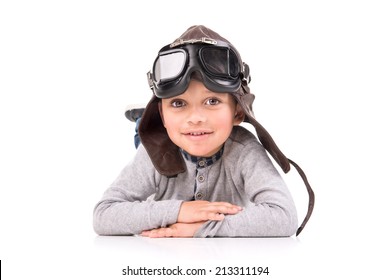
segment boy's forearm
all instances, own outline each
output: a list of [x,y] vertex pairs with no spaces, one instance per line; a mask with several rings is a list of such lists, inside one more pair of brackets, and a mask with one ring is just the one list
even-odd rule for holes
[[227,237],[284,237],[293,235],[297,228],[297,220],[295,208],[289,209],[284,209],[277,206],[264,204],[266,205],[254,205],[246,208],[236,215],[227,215],[223,221],[208,221],[195,233],[194,237],[212,237],[216,236]]
[[155,201],[151,200],[139,202],[114,202],[106,200],[101,202],[95,207],[94,214],[94,229],[97,234],[102,235],[127,235],[140,234],[142,231],[161,227],[165,227],[176,222],[177,221],[177,217],[182,201],[176,200]]
[[175,237],[179,238],[188,237],[193,237],[195,233],[205,222],[196,222],[194,223],[177,223],[173,224],[168,227],[164,228],[157,228],[152,230],[144,231],[140,234],[143,235],[141,236],[154,238],[171,237]]

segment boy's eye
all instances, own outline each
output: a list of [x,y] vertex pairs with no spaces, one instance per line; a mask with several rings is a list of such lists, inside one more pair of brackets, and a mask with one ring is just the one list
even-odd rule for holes
[[215,98],[211,98],[207,100],[206,103],[208,105],[216,105],[220,103],[221,102],[217,99]]
[[171,102],[171,106],[175,108],[179,108],[184,106],[185,104],[186,103],[182,100],[174,100]]

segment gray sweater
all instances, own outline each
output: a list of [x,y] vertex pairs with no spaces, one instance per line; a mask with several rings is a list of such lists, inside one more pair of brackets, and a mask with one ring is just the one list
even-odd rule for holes
[[[227,215],[223,221],[208,221],[195,233],[194,237],[212,237],[216,236],[239,237],[292,236],[297,228],[297,215],[295,206],[289,190],[260,143],[254,135],[243,127],[238,126],[233,128],[231,135],[225,143],[222,157],[211,165],[203,168],[190,160],[185,160],[188,171],[169,178],[158,173],[155,169],[145,149],[140,145],[133,161],[126,166],[115,181],[105,192],[102,199],[96,205],[94,211],[94,228],[97,234],[104,235],[128,235],[139,234],[144,230],[165,227],[176,222],[182,201],[190,201],[195,195],[195,199],[213,201],[224,201],[245,207],[242,211],[235,215]],[[194,186],[196,182],[196,192],[194,195]]]

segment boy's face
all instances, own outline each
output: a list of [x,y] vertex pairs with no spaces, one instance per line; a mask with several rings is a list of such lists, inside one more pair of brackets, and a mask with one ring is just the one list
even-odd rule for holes
[[233,125],[238,125],[243,120],[244,116],[240,106],[236,104],[234,99],[229,93],[217,93],[209,91],[200,81],[195,80],[191,80],[188,89],[182,94],[172,98],[162,99],[161,104],[161,114],[165,127],[170,138],[175,144],[193,156],[209,157],[217,153],[231,133]]

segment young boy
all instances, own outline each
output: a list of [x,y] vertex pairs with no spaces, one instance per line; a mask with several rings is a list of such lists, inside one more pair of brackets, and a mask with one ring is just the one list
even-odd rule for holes
[[[289,162],[279,150],[268,133],[254,118],[252,110],[253,95],[247,85],[250,81],[249,68],[241,59],[236,49],[225,39],[215,32],[203,26],[192,26],[177,40],[161,49],[148,76],[154,95],[142,114],[138,130],[142,142],[132,162],[127,165],[94,209],[94,229],[100,235],[130,235],[137,234],[150,237],[238,237],[291,236],[297,229],[297,214],[293,200],[284,182],[267,155],[267,149],[286,173],[289,169]],[[254,125],[260,141],[252,133],[238,125],[245,120]],[[297,233],[302,229],[311,213],[315,197],[310,188],[311,198],[308,215]]]

